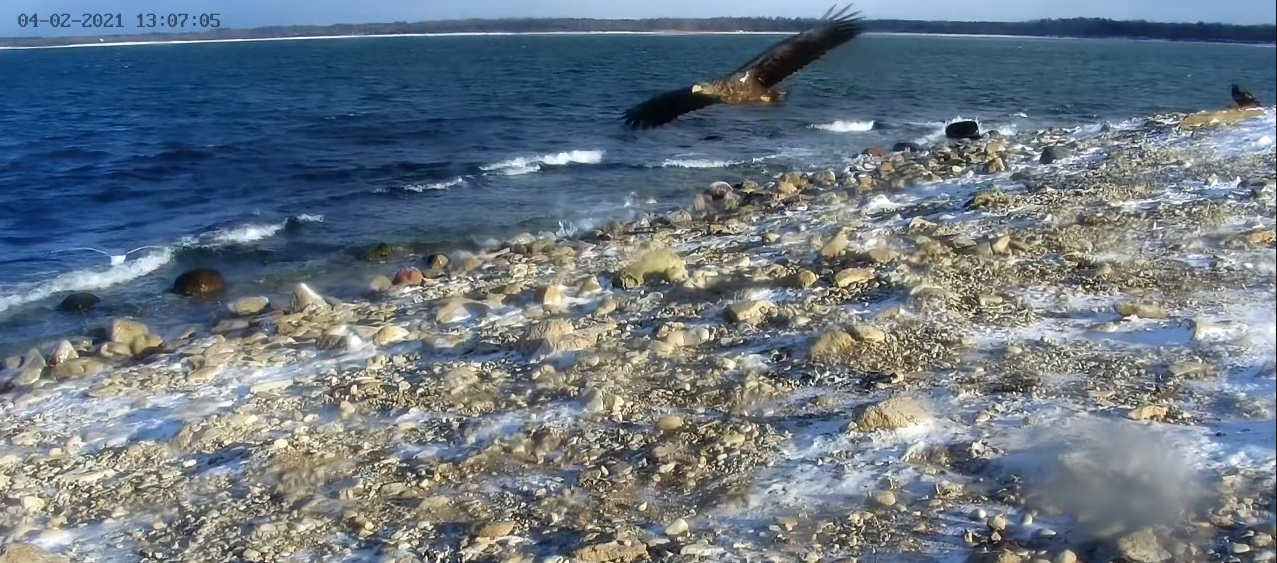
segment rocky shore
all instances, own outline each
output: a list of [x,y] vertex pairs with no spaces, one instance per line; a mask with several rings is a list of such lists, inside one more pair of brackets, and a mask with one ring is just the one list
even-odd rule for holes
[[1274,164],[1271,108],[1260,115],[1222,123],[1176,114],[1090,131],[1053,130],[948,143],[902,152],[871,151],[849,169],[717,182],[676,212],[603,228],[572,241],[518,237],[480,254],[439,255],[401,270],[370,272],[369,299],[342,303],[302,283],[291,296],[230,296],[220,319],[172,335],[126,318],[6,360],[0,429],[0,561],[490,561],[494,562],[729,561],[1265,562],[1274,560]]

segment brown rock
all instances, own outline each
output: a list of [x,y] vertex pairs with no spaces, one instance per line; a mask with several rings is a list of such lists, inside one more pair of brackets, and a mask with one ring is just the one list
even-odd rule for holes
[[4,546],[0,553],[0,563],[70,563],[69,559],[51,553],[31,543],[19,542]]
[[392,285],[419,286],[424,280],[423,273],[418,269],[414,267],[406,267],[398,271],[395,275],[392,281]]
[[426,264],[429,270],[442,270],[446,268],[449,263],[449,260],[447,256],[443,254],[433,254],[426,259]]
[[175,279],[173,286],[173,291],[178,294],[195,297],[209,297],[218,295],[225,291],[225,281],[221,273],[216,270],[207,268],[199,268],[184,272]]
[[646,558],[648,554],[646,545],[640,542],[632,542],[627,545],[622,543],[613,541],[604,543],[589,545],[578,549],[572,553],[572,558],[579,561],[592,563],[613,562],[627,562],[642,558]]
[[137,337],[146,335],[150,332],[147,326],[139,322],[129,319],[119,318],[113,320],[107,329],[106,334],[106,339],[111,342],[125,343],[129,343]]
[[775,310],[776,306],[772,302],[765,300],[756,300],[736,303],[727,306],[724,312],[724,317],[727,321],[735,323],[755,323],[764,319],[770,312]]
[[647,252],[620,270],[613,279],[613,285],[622,289],[633,289],[655,279],[659,279],[671,283],[681,283],[687,280],[688,274],[684,261],[670,249],[658,249]]
[[838,272],[835,276],[834,282],[837,287],[844,288],[857,284],[864,283],[873,280],[875,276],[875,271],[865,268],[849,268]]
[[858,430],[868,432],[879,430],[895,430],[928,420],[930,416],[922,405],[913,399],[902,396],[898,396],[859,408],[854,416],[853,426]]

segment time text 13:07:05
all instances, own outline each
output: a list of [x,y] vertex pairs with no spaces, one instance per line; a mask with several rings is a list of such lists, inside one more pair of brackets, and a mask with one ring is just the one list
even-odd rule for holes
[[221,25],[219,13],[137,13],[134,18],[125,19],[122,13],[83,13],[79,14],[65,13],[23,13],[18,15],[18,25],[22,28],[48,27],[53,28],[125,28],[127,23],[139,28],[217,28]]

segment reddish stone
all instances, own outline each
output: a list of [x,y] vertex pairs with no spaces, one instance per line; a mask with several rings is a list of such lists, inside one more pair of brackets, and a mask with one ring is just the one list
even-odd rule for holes
[[870,147],[863,150],[862,154],[875,157],[881,157],[885,154],[884,150],[878,147]]
[[407,267],[398,271],[393,279],[393,284],[398,285],[406,285],[413,286],[420,285],[424,279],[423,273],[418,269],[414,267]]
[[176,294],[198,297],[208,297],[220,294],[225,290],[225,280],[221,273],[213,269],[199,268],[184,272],[174,281],[173,290]]

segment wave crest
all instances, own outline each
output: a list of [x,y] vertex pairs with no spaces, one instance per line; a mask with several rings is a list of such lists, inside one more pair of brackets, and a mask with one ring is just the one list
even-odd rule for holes
[[851,121],[837,120],[830,123],[809,125],[809,128],[839,133],[860,132],[866,132],[872,130],[875,124],[874,120],[864,121]]
[[97,290],[128,282],[156,271],[171,261],[173,257],[173,251],[167,248],[143,255],[137,259],[103,269],[92,268],[67,272],[50,279],[26,284],[5,292],[0,298],[0,311],[5,311],[13,307],[37,301],[65,292]]
[[605,154],[604,150],[573,150],[558,153],[546,154],[530,157],[518,157],[479,167],[486,172],[492,172],[507,175],[520,175],[539,171],[545,166],[562,166],[570,164],[597,164],[601,162]]

